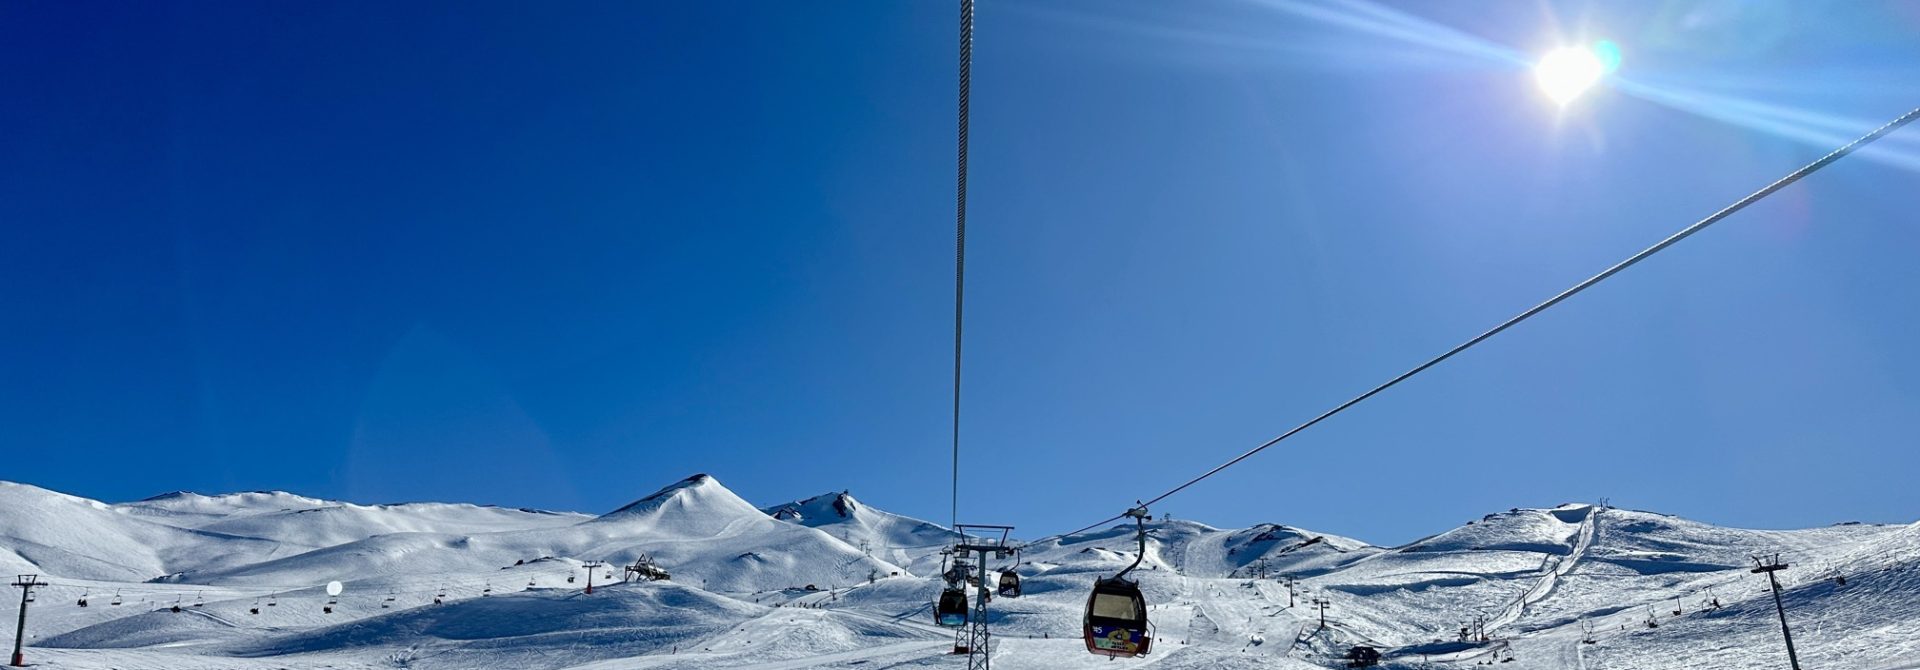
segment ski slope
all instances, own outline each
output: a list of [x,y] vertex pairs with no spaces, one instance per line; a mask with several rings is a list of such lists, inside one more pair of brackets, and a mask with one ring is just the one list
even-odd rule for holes
[[[46,580],[30,610],[27,658],[37,668],[423,668],[658,669],[953,668],[952,632],[930,624],[946,527],[879,510],[843,492],[757,508],[709,476],[697,474],[601,515],[450,504],[359,505],[275,492],[204,495],[182,492],[114,505],[14,483],[0,485],[0,568]],[[1839,525],[1787,532],[1724,528],[1651,512],[1570,504],[1500,512],[1395,548],[1274,523],[1229,530],[1187,520],[1152,522],[1137,577],[1150,600],[1156,645],[1151,657],[1114,661],[1086,654],[1078,638],[1080,613],[1090,581],[1133,563],[1138,546],[1131,525],[1028,541],[1018,559],[987,566],[1020,573],[1026,593],[989,604],[999,668],[1333,668],[1354,644],[1379,648],[1389,668],[1464,667],[1515,660],[1509,667],[1565,670],[1782,667],[1785,653],[1766,580],[1748,571],[1751,555],[1781,553],[1784,598],[1806,668],[1920,669],[1920,525]],[[620,566],[645,553],[672,575],[671,581],[622,583]],[[331,603],[323,587],[334,579],[346,587]]]

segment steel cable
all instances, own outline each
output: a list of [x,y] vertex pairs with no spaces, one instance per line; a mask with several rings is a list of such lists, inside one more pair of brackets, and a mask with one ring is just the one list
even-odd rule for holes
[[958,76],[957,166],[954,347],[952,400],[952,476],[950,524],[957,527],[958,490],[960,478],[960,425],[965,259],[967,199],[969,106],[970,98],[970,75],[974,4],[973,0],[961,0]]
[[[1750,205],[1846,156],[1920,117],[1920,108],[1916,108],[1746,196],[1620,262],[1427,361],[1255,447],[1212,469],[1146,501],[1142,506],[1151,506],[1345,410],[1382,392],[1524,321],[1745,208]],[[1087,531],[1123,517],[1124,513],[1062,535],[1063,537]]]

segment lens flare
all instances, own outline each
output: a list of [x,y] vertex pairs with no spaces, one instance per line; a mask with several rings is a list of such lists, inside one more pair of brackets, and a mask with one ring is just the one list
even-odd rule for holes
[[1611,74],[1618,70],[1622,59],[1620,47],[1615,43],[1609,40],[1599,40],[1593,44],[1592,51],[1602,64],[1604,74]]
[[1606,65],[1594,51],[1585,47],[1566,47],[1550,52],[1540,59],[1534,68],[1537,82],[1546,95],[1560,105],[1567,105],[1597,83],[1606,72]]

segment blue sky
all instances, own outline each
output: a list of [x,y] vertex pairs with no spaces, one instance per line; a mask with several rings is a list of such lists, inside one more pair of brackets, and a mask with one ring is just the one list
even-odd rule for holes
[[[954,31],[952,3],[14,3],[0,6],[0,155],[0,477],[115,501],[173,490],[280,489],[365,502],[451,500],[604,512],[691,472],[708,472],[762,505],[846,487],[872,504],[934,520],[947,519]],[[962,520],[1017,524],[1024,536],[1061,532],[1121,511],[1494,324],[1917,104],[1920,11],[1894,2],[1516,3],[1510,6],[1212,0],[1188,3],[982,2],[975,65]],[[1158,511],[1223,525],[1280,522],[1397,543],[1500,509],[1598,499],[1734,525],[1782,527],[1920,518],[1912,424],[1920,411],[1915,200],[1920,151],[1919,128],[1838,165],[1501,337],[1161,505]],[[1525,63],[1548,48],[1603,37],[1626,54],[1614,83],[1562,111],[1538,94]]]

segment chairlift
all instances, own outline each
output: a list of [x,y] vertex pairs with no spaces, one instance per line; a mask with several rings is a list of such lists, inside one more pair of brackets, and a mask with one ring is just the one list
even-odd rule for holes
[[203,608],[205,604],[203,592],[196,592],[196,599],[193,605],[194,608]]
[[110,602],[110,605],[117,606],[121,605],[123,601],[119,593],[117,590],[113,598]]
[[1125,577],[1144,560],[1146,548],[1145,520],[1150,519],[1142,507],[1129,510],[1126,515],[1135,518],[1139,550],[1134,562],[1113,577],[1097,578],[1088,598],[1083,625],[1083,640],[1089,653],[1113,657],[1134,657],[1149,654],[1152,640],[1149,621],[1146,614],[1147,604],[1137,582]]
[[490,597],[492,590],[489,583],[483,590],[482,593],[482,597]]
[[260,606],[259,598],[256,597],[252,605],[249,610],[249,614],[254,615],[260,614],[259,604]]
[[968,621],[968,613],[967,592],[963,587],[955,586],[949,586],[942,591],[936,606],[936,623],[941,626],[958,628],[966,625]]
[[570,574],[566,578],[566,583],[576,583],[576,576]]
[[89,607],[88,598],[88,594],[83,592],[82,596],[79,597],[77,601],[77,606],[83,608]]
[[1017,573],[1010,569],[1000,573],[998,588],[999,595],[1006,597],[1019,597],[1021,594],[1021,581]]

